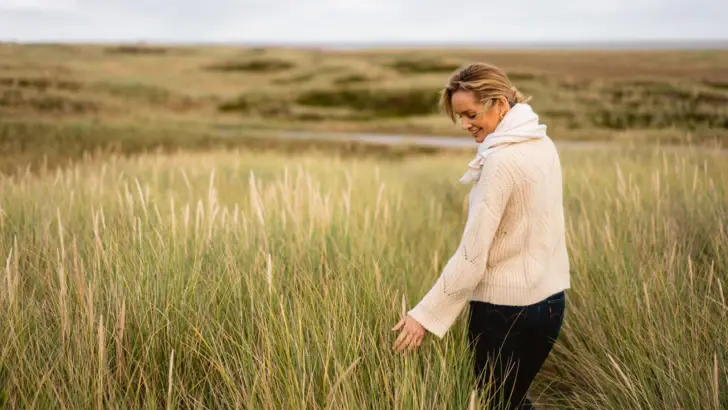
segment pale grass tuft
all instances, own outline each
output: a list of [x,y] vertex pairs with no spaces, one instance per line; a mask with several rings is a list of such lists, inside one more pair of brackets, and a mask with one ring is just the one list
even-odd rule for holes
[[[100,226],[103,226],[103,214],[102,209],[95,213],[92,208],[93,222],[93,230],[94,236],[95,252],[99,261],[103,259],[106,268],[111,269],[110,261],[101,238],[100,231]],[[100,269],[100,261],[97,265],[97,269]]]
[[634,385],[623,371],[619,365],[611,355],[607,353],[607,356],[612,365],[622,379],[625,384],[633,395],[636,395],[636,393]]
[[377,195],[376,203],[375,207],[374,222],[376,223],[379,219],[380,210],[382,201],[382,199],[385,187],[385,182],[381,182]]
[[[73,278],[76,291],[76,298],[79,306],[83,306],[86,298],[87,286],[85,276],[82,270],[82,262],[78,254],[78,249],[76,237],[74,234],[73,241],[73,248],[74,272],[74,276]],[[100,242],[97,235],[95,241]],[[97,267],[100,268],[100,263],[97,263]],[[98,254],[98,244],[96,248]],[[87,320],[92,320],[92,318],[87,318]]]
[[168,373],[168,384],[166,405],[166,409],[169,410],[172,408],[172,393],[173,383],[172,385],[173,379],[174,357],[174,349],[172,349],[170,356],[169,368]]
[[265,222],[263,208],[258,188],[257,187],[255,176],[253,171],[251,169],[249,176],[249,181],[250,199],[261,226],[265,226]]
[[273,282],[273,268],[272,257],[270,253],[267,253],[266,258],[266,270],[267,276],[268,290],[270,294],[272,292]]
[[433,253],[432,264],[432,270],[436,272],[440,271],[439,270],[439,253],[436,249]]
[[722,310],[722,316],[724,320],[726,319],[726,315],[728,311],[728,307],[726,304],[725,296],[724,295],[722,285],[722,281],[719,279],[717,279],[717,283],[719,288],[719,292],[721,300]]
[[183,180],[188,191],[188,194],[191,195],[193,194],[193,189],[188,176],[184,168],[180,169],[180,172],[183,178]]
[[189,238],[189,232],[190,212],[190,205],[188,202],[185,206],[184,216],[184,220],[185,238]]
[[116,345],[117,377],[121,376],[125,371],[124,348],[124,334],[126,326],[126,300],[122,301],[121,311],[119,315],[117,328],[116,341]]
[[135,221],[136,221],[135,228],[135,233],[137,234],[137,238],[136,238],[138,246],[142,246],[144,239],[143,239],[145,235],[144,234],[143,230],[142,221],[140,217],[137,217]]
[[199,241],[199,237],[201,230],[201,225],[205,214],[204,207],[202,200],[198,200],[196,205],[195,222],[195,226],[194,230],[195,236],[196,241]]
[[375,281],[377,292],[381,292],[381,284],[382,280],[381,273],[378,262],[374,260],[374,265]]
[[145,220],[148,220],[148,216],[147,201],[146,199],[139,180],[136,177],[134,180],[137,190],[141,204],[143,212],[144,212]]
[[171,231],[172,241],[174,242],[176,241],[177,227],[177,221],[175,209],[175,204],[174,197],[175,196],[171,195],[169,196],[170,202],[170,213]]
[[713,379],[714,403],[715,409],[718,410],[720,409],[719,382],[718,358],[717,353],[714,353]]
[[472,390],[470,396],[468,410],[477,410],[478,408],[478,401],[477,392],[476,390]]
[[104,382],[106,354],[105,349],[105,329],[103,323],[103,315],[99,315],[98,334],[98,359],[97,390],[97,409],[101,409],[104,408],[103,401],[104,403]]
[[67,289],[65,267],[65,260],[57,250],[57,273],[59,281],[59,302],[60,318],[62,333],[62,340],[65,342],[69,334],[69,315],[67,303]]
[[64,235],[64,231],[60,212],[60,208],[56,207],[57,224],[58,230],[58,235],[60,242],[60,249],[61,253],[60,256],[62,260],[65,260],[66,256],[65,247]]
[[649,295],[647,283],[645,282],[643,282],[643,291],[648,314],[651,314],[651,308]]
[[95,287],[93,281],[89,286],[86,300],[85,307],[88,329],[88,334],[91,335],[93,334],[94,322],[94,291]]
[[7,294],[8,306],[12,309],[15,304],[17,290],[18,280],[18,273],[17,269],[11,269],[11,261],[15,260],[17,267],[17,256],[13,257],[18,254],[17,247],[17,237],[14,237],[14,244],[11,248],[7,257],[5,267],[6,278]]

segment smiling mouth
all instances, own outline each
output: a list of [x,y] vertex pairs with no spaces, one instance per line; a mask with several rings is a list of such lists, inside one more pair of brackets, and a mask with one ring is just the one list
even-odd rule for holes
[[472,131],[471,132],[472,136],[477,136],[477,135],[482,129],[483,128],[478,128]]

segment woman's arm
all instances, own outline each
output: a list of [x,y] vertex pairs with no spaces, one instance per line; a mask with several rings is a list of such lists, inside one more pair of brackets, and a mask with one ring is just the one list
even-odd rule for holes
[[505,208],[515,184],[512,170],[513,164],[508,156],[492,154],[484,163],[481,175],[472,192],[470,210],[460,244],[453,256],[449,259],[436,283],[418,304],[407,313],[429,331],[441,339],[452,325],[463,308],[470,293],[481,280],[485,272],[489,249]]

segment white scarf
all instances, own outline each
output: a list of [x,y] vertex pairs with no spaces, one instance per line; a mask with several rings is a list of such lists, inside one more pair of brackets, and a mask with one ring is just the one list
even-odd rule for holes
[[539,117],[533,110],[530,105],[524,103],[520,103],[513,106],[504,117],[493,132],[487,136],[483,142],[479,144],[476,157],[469,163],[467,172],[460,178],[460,182],[464,184],[471,183],[479,179],[482,167],[487,156],[509,145],[518,143],[534,139],[546,138],[546,125],[539,124]]

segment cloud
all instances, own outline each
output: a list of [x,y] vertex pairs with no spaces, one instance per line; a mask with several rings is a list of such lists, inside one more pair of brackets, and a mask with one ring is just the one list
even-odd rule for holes
[[728,26],[720,18],[728,13],[728,3],[723,0],[702,0],[699,8],[688,0],[562,0],[510,0],[506,2],[485,2],[481,0],[462,0],[455,2],[428,0],[279,0],[274,3],[267,0],[37,0],[0,0],[0,39],[43,40],[135,40],[192,42],[199,41],[316,43],[367,42],[477,42],[666,39],[672,40],[709,38],[728,39]]
[[0,11],[4,10],[13,11],[29,11],[52,12],[74,11],[78,9],[78,0],[0,0]]

